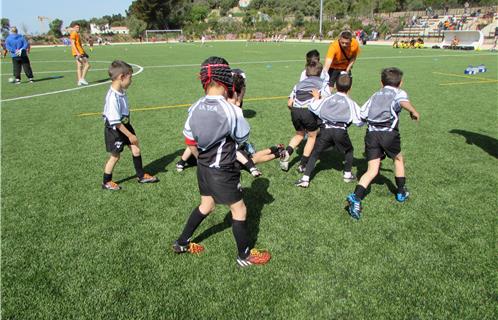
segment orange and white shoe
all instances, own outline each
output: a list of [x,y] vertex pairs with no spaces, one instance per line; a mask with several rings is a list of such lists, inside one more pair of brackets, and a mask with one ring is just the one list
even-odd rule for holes
[[112,181],[108,181],[107,183],[103,183],[102,185],[102,189],[111,190],[120,190],[121,188],[116,182]]
[[263,265],[267,263],[268,263],[271,258],[271,254],[267,251],[255,249],[253,249],[255,248],[251,249],[250,254],[244,259],[243,259],[239,257],[237,259],[237,264],[242,268],[254,265]]
[[141,183],[154,183],[159,181],[159,179],[158,178],[147,173],[146,172],[142,178],[138,178],[138,182]]
[[203,250],[204,252],[204,247],[201,245],[196,243],[190,242],[186,245],[180,245],[176,240],[172,247],[173,251],[178,254],[185,253],[197,254],[202,252]]

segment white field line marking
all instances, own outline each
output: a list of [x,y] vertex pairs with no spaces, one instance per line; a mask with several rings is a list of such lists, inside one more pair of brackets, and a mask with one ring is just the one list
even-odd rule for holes
[[[67,89],[49,92],[38,94],[32,95],[13,98],[2,100],[0,100],[0,102],[4,102],[11,101],[26,99],[43,96],[73,91],[97,86],[109,83],[111,82],[111,80],[107,80],[107,81],[99,83],[89,85],[85,86],[81,86],[74,88]],[[140,69],[136,72],[132,74],[136,76],[142,72],[143,72],[144,68],[141,66],[132,63],[128,63],[131,65]]]

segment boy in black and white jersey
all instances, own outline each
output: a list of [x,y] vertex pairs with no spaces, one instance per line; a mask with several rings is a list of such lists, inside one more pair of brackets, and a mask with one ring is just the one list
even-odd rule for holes
[[[300,80],[298,81],[302,81],[309,77],[306,75],[306,67],[312,63],[320,62],[320,54],[318,50],[315,49],[308,52],[307,51],[306,57],[306,61],[305,68],[302,72],[300,76]],[[320,78],[328,83],[329,81],[329,75],[327,71],[322,70],[320,77]]]
[[293,125],[296,131],[294,136],[290,141],[285,151],[281,154],[280,166],[283,171],[288,171],[290,156],[303,140],[307,133],[307,138],[300,164],[297,171],[303,173],[315,142],[319,126],[319,121],[317,117],[308,110],[308,106],[313,100],[312,89],[318,90],[322,96],[326,96],[330,95],[330,90],[327,82],[320,78],[323,68],[320,62],[312,61],[306,68],[307,78],[296,85],[290,95],[288,102],[288,106],[291,111],[291,117]]
[[227,96],[233,85],[233,78],[229,64],[225,59],[217,57],[210,57],[201,64],[200,78],[206,95],[191,106],[183,132],[187,140],[195,142],[188,145],[193,154],[197,154],[197,177],[201,200],[200,205],[193,210],[188,219],[183,231],[172,247],[175,253],[198,253],[204,249],[201,245],[191,242],[192,235],[206,216],[214,210],[216,203],[229,205],[232,215],[232,229],[238,249],[237,264],[242,267],[267,263],[271,257],[269,252],[250,248],[250,241],[246,221],[247,210],[242,197],[242,191],[240,185],[240,170],[236,165],[236,155],[237,145],[247,141],[250,131],[249,125],[243,116],[242,110],[227,101]]
[[111,86],[106,96],[103,115],[105,123],[105,136],[106,150],[111,153],[110,157],[105,166],[103,180],[102,188],[109,190],[118,190],[122,188],[112,180],[112,174],[114,167],[120,158],[120,154],[126,145],[130,148],[133,156],[133,161],[139,183],[151,183],[159,181],[156,177],[150,175],[144,172],[139,144],[133,128],[130,122],[130,115],[127,96],[125,90],[132,84],[132,67],[124,61],[115,60],[109,68],[108,72],[112,82]]
[[409,100],[406,92],[398,87],[401,87],[403,74],[400,69],[392,67],[384,69],[381,74],[382,89],[372,95],[370,99],[362,106],[360,115],[368,124],[368,129],[365,138],[365,149],[368,162],[368,167],[367,171],[361,178],[354,192],[347,197],[349,214],[355,219],[359,219],[361,215],[361,202],[364,198],[366,194],[366,189],[379,172],[381,161],[386,155],[390,158],[394,160],[395,174],[395,179],[397,187],[396,201],[403,202],[408,198],[409,194],[405,186],[405,176],[404,161],[401,151],[400,135],[398,130],[399,122],[399,115],[401,109],[405,109],[409,112],[412,119],[418,121],[420,117],[418,113],[412,105]]
[[319,92],[314,89],[312,93],[315,99],[309,106],[309,110],[318,116],[322,121],[321,129],[310,158],[306,166],[304,174],[302,178],[296,182],[296,185],[305,188],[309,186],[310,177],[315,167],[316,162],[323,151],[333,145],[337,150],[345,155],[343,180],[346,182],[354,181],[356,177],[351,172],[353,161],[353,153],[354,149],[348,134],[347,128],[353,123],[358,126],[363,125],[360,115],[360,111],[359,107],[347,94],[351,87],[352,82],[350,76],[345,72],[337,78],[335,85],[338,92],[323,99],[319,99]]

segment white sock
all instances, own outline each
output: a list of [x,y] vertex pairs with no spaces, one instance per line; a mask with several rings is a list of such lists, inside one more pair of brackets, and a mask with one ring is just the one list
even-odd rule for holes
[[302,180],[308,182],[309,182],[309,176],[305,175],[303,175]]
[[348,178],[352,177],[352,173],[350,172],[344,172],[344,178]]

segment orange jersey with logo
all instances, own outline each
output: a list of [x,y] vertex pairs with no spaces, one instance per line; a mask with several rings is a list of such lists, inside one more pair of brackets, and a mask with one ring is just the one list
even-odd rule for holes
[[[72,31],[70,35],[70,39],[73,43],[74,41],[74,47],[73,45],[71,46],[72,50],[72,55],[74,56],[84,54],[85,52],[81,44],[80,36],[76,31]],[[76,46],[77,52],[75,49]]]
[[357,57],[360,51],[358,42],[354,37],[351,41],[351,45],[349,50],[344,50],[346,57],[344,55],[340,47],[339,40],[336,40],[330,44],[326,57],[329,59],[333,59],[331,67],[333,69],[345,70],[349,64],[350,60]]

